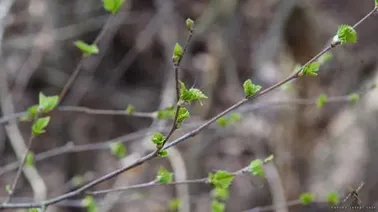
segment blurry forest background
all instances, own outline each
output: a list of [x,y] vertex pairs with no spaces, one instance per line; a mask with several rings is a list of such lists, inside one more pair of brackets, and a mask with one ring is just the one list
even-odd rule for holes
[[[126,109],[128,104],[133,104],[138,112],[152,112],[171,105],[175,100],[172,53],[175,42],[184,43],[188,33],[185,27],[185,19],[189,17],[196,21],[195,33],[181,67],[180,77],[187,85],[199,88],[210,98],[191,107],[191,117],[172,137],[176,138],[243,98],[242,83],[250,77],[254,83],[267,87],[289,75],[297,64],[303,64],[321,50],[333,38],[339,24],[354,24],[374,7],[374,0],[132,0],[126,0],[120,13],[112,17],[103,9],[101,0],[15,0],[10,12],[4,19],[4,35],[1,41],[1,96],[12,93],[13,111],[2,97],[2,116],[23,111],[38,101],[38,94],[41,90],[47,95],[58,95],[80,59],[81,53],[72,43],[79,38],[91,44],[104,26],[107,30],[99,43],[100,54],[85,59],[82,71],[62,105],[85,106],[98,109]],[[378,207],[378,158],[377,149],[378,105],[377,90],[369,91],[356,105],[347,102],[331,103],[320,109],[314,104],[298,104],[297,98],[316,100],[319,95],[340,96],[364,90],[377,81],[378,33],[378,17],[373,16],[357,28],[359,39],[357,44],[342,46],[332,50],[333,59],[322,67],[318,76],[302,78],[239,108],[242,118],[240,122],[222,128],[215,124],[168,152],[171,157],[155,159],[95,187],[102,189],[148,182],[154,179],[160,165],[174,171],[176,179],[192,179],[206,177],[209,172],[221,169],[235,171],[247,166],[251,160],[274,154],[274,165],[266,165],[267,181],[246,175],[236,177],[231,187],[226,211],[243,211],[260,206],[271,205],[273,201],[294,200],[303,192],[314,192],[320,200],[333,190],[343,197],[348,194],[350,187],[355,188],[363,181],[365,186],[358,192],[363,205]],[[31,150],[37,155],[53,148],[67,148],[67,153],[36,162],[37,191],[33,190],[27,178],[23,177],[18,184],[14,201],[31,201],[39,195],[53,197],[69,191],[78,186],[78,179],[89,181],[127,164],[153,150],[148,137],[150,132],[167,130],[172,122],[139,117],[99,115],[58,111],[54,113],[46,134],[37,138]],[[121,194],[111,194],[97,197],[101,211],[168,211],[168,203],[172,198],[183,197],[183,211],[210,211],[211,186],[202,184],[166,186],[129,190]],[[18,133],[4,123],[0,128],[0,197],[6,197],[5,185],[11,183],[16,173],[16,156],[6,132]],[[81,199],[77,197],[49,207],[47,211],[85,211],[81,206]],[[127,147],[127,155],[122,161],[113,156],[105,142],[124,141]],[[309,207],[289,207],[288,211],[330,211],[320,203]],[[30,123],[20,122],[18,126],[25,140],[30,132]],[[93,145],[81,152],[74,145]],[[266,103],[272,101],[286,104]],[[7,1],[1,0],[0,7]]]

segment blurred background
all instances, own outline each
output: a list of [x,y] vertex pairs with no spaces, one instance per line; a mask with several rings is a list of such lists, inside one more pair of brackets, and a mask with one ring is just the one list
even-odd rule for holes
[[[37,103],[40,90],[47,95],[58,95],[81,59],[81,52],[72,44],[78,39],[91,44],[102,30],[102,36],[98,43],[100,53],[83,60],[81,73],[62,104],[69,106],[83,106],[98,109],[126,109],[128,104],[134,105],[137,112],[153,112],[171,105],[175,102],[174,75],[172,63],[172,51],[176,42],[184,45],[188,32],[185,26],[186,17],[195,20],[195,33],[181,64],[180,78],[189,87],[198,87],[209,98],[190,107],[191,116],[173,136],[171,140],[186,133],[243,98],[243,83],[247,78],[264,87],[269,86],[291,74],[297,65],[303,64],[323,49],[335,34],[340,24],[354,24],[374,8],[374,0],[127,0],[119,13],[111,17],[104,9],[101,1],[73,0],[0,0],[1,44],[0,77],[2,122],[0,135],[0,197],[6,197],[5,185],[10,184],[15,176],[17,168],[15,149],[21,153],[25,146],[24,141],[30,133],[30,123],[6,121],[10,114],[24,111],[30,106]],[[357,28],[359,38],[357,45],[345,45],[332,50],[332,59],[323,65],[318,76],[301,78],[239,108],[242,120],[224,127],[215,124],[170,150],[168,158],[155,159],[96,186],[96,190],[138,184],[153,180],[159,167],[163,166],[173,172],[176,181],[207,177],[208,173],[219,169],[236,171],[248,166],[251,160],[275,154],[274,162],[266,165],[267,180],[247,175],[237,176],[230,188],[230,195],[226,203],[226,211],[262,211],[260,207],[297,199],[302,192],[315,192],[319,201],[325,200],[328,192],[337,192],[342,199],[364,182],[358,193],[362,205],[371,207],[365,211],[373,211],[378,205],[377,150],[378,104],[377,91],[369,89],[377,81],[378,17],[372,16]],[[35,140],[31,149],[35,154],[36,166],[22,176],[15,191],[14,202],[31,201],[57,196],[134,161],[154,149],[149,139],[152,131],[166,132],[172,124],[172,120],[154,120],[144,117],[87,114],[75,112],[55,111],[46,133]],[[98,196],[99,211],[169,211],[169,201],[178,197],[182,204],[181,211],[205,212],[210,210],[212,186],[203,184],[173,186],[157,186]],[[49,207],[48,212],[85,211],[81,203],[82,195]],[[316,99],[322,94],[344,100],[353,92],[364,92],[357,104],[346,101],[333,101],[320,108],[316,106]],[[278,211],[333,211],[321,202],[305,207],[281,207]],[[127,147],[127,156],[120,160],[110,152],[109,143],[121,140]],[[11,93],[11,101],[5,97]]]

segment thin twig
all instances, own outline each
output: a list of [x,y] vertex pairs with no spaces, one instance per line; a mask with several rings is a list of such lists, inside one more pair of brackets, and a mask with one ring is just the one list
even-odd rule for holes
[[72,106],[61,106],[57,108],[59,111],[74,112],[79,112],[96,115],[118,115],[129,116],[147,118],[156,118],[157,114],[157,112],[146,112],[148,113],[142,112],[134,112],[130,113],[129,111],[123,110],[114,110],[98,109],[94,109],[86,107]]
[[[130,186],[120,187],[112,189],[108,189],[95,191],[91,192],[86,192],[87,194],[94,195],[99,195],[108,193],[113,192],[118,192],[133,189],[150,187],[155,186],[177,185],[186,184],[195,184],[199,183],[206,184],[210,183],[208,178],[198,178],[200,179],[196,179],[181,181],[179,181],[167,183],[159,183],[158,181],[154,180],[147,183],[144,183]],[[231,173],[235,176],[245,174],[249,172],[249,167],[243,167],[243,168]]]
[[[128,116],[144,118],[153,118],[151,119],[157,118],[157,112],[134,112],[130,113],[129,111],[125,110],[118,110],[96,109],[87,107],[77,106],[59,106],[55,109],[58,111],[65,112],[79,112],[94,115],[113,115]],[[0,119],[0,125],[8,122],[15,119],[19,119],[23,117],[23,116],[27,114],[26,110],[25,112],[21,112],[2,117]]]
[[177,121],[180,109],[182,107],[179,103],[180,99],[180,93],[179,76],[180,66],[182,59],[186,52],[189,44],[193,35],[193,29],[189,29],[189,34],[187,38],[184,46],[182,55],[178,60],[173,62],[174,68],[175,80],[176,100],[176,108],[172,126],[171,130],[169,132],[162,143],[161,147],[159,147],[155,150],[154,154],[157,156],[160,151],[164,148],[164,146],[177,128],[178,128],[178,124]]
[[26,150],[20,163],[18,167],[19,167],[17,171],[16,175],[11,185],[11,189],[7,198],[5,201],[5,203],[6,203],[10,202],[11,198],[12,198],[17,184],[19,179],[21,176],[22,170],[25,164],[27,157],[28,154],[31,148],[32,143],[34,138],[33,134],[31,132],[31,135],[28,141],[27,149]]
[[[82,69],[82,67],[86,58],[86,57],[83,56],[74,70],[72,74],[63,88],[60,94],[59,95],[59,103],[58,105],[63,101],[67,93],[72,86],[79,74]],[[105,33],[108,28],[108,24],[109,26],[112,19],[112,16],[110,16],[99,34],[95,39],[93,43],[93,44],[97,44],[105,34]]]

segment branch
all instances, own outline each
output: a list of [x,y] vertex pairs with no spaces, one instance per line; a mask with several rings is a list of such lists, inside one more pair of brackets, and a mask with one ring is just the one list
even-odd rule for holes
[[[172,182],[168,183],[159,183],[158,181],[154,180],[147,183],[138,184],[136,185],[111,189],[100,190],[91,192],[86,192],[87,194],[94,195],[100,195],[112,192],[117,192],[124,191],[132,189],[143,188],[155,186],[160,186],[188,184],[198,184],[198,183],[202,184],[206,184],[210,183],[208,178],[206,177],[207,178],[202,178],[190,180]],[[248,173],[249,167],[245,167],[241,169],[234,172],[231,173],[236,176]]]

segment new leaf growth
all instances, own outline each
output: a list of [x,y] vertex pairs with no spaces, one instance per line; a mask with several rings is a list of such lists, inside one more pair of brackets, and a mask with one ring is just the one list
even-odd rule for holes
[[83,41],[79,40],[75,42],[74,45],[82,52],[85,57],[86,55],[86,57],[94,54],[98,54],[99,52],[99,50],[96,44],[88,44]]
[[168,171],[163,167],[160,167],[158,171],[158,173],[156,179],[157,182],[163,184],[171,183],[173,178],[173,173],[172,173]]
[[178,104],[180,105],[183,104],[189,104],[193,101],[204,99],[207,99],[207,97],[201,90],[194,88],[187,89],[185,85],[182,81],[179,81],[180,85],[180,99]]
[[228,188],[229,186],[232,182],[235,176],[233,176],[235,175],[226,171],[220,170],[215,173],[216,174],[210,173],[209,172],[208,181],[208,182],[214,185],[215,187],[220,188]]
[[246,98],[249,98],[253,96],[259,91],[260,91],[261,87],[262,86],[256,85],[254,85],[250,79],[249,79],[245,81],[243,85],[244,91],[244,95],[245,93]]
[[118,13],[120,9],[123,5],[124,4],[124,0],[103,0],[103,6],[105,10],[113,14],[114,14]]
[[180,44],[178,43],[176,43],[174,47],[173,56],[172,58],[174,63],[178,64],[180,62],[183,55],[183,50]]
[[340,25],[337,32],[337,37],[336,41],[338,41],[341,43],[339,44],[344,44],[348,43],[355,44],[357,41],[357,33],[354,28],[348,25],[344,24],[342,25]]

